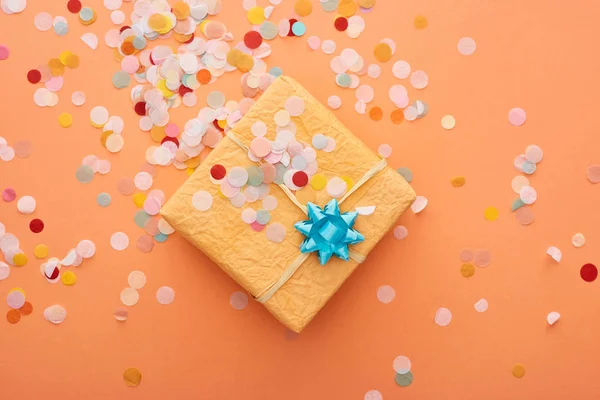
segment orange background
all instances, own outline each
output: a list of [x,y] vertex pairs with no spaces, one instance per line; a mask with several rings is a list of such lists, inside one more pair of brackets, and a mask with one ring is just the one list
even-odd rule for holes
[[[280,67],[325,103],[331,94],[341,95],[344,104],[335,114],[375,151],[382,142],[392,145],[391,167],[411,167],[415,191],[429,199],[429,205],[419,216],[409,212],[398,222],[408,228],[409,238],[398,242],[390,233],[302,334],[293,336],[256,302],[239,312],[229,306],[229,296],[240,288],[196,249],[175,234],[147,255],[135,250],[135,238],[143,232],[133,223],[134,203],[116,192],[117,179],[138,173],[151,139],[138,129],[127,89],[120,91],[111,86],[111,75],[120,68],[102,39],[112,23],[100,0],[85,0],[98,14],[98,22],[85,28],[66,10],[66,1],[30,0],[27,9],[20,15],[0,15],[0,42],[11,49],[10,59],[0,62],[2,135],[11,143],[23,139],[34,143],[31,157],[0,164],[0,189],[9,186],[36,198],[38,205],[33,217],[19,214],[15,203],[0,202],[0,221],[19,238],[30,262],[0,283],[2,297],[15,285],[24,288],[35,312],[14,326],[0,320],[0,398],[19,399],[362,399],[367,390],[378,389],[385,399],[457,399],[596,398],[600,395],[599,282],[585,283],[578,270],[586,262],[597,263],[599,188],[586,181],[585,167],[600,162],[597,112],[599,8],[593,1],[435,0],[405,2],[381,0],[365,18],[368,27],[356,41],[333,29],[333,14],[324,13],[315,0],[304,38],[276,38],[267,65]],[[386,118],[378,123],[354,112],[354,91],[337,88],[327,55],[309,50],[305,41],[311,34],[336,40],[339,49],[353,47],[373,63],[372,47],[386,36],[396,40],[398,51],[378,79],[360,78],[377,90],[373,104],[383,107]],[[411,98],[428,102],[430,113],[419,121],[392,126],[388,117],[393,107],[386,90],[399,81],[391,75],[392,62],[402,59],[429,74],[429,86],[419,93],[409,87]],[[538,192],[533,225],[521,227],[511,215],[513,159],[530,144],[540,145],[546,156],[530,180]],[[65,50],[71,50],[81,57],[80,68],[67,71],[57,107],[39,109],[33,102],[35,87],[26,81],[26,72]],[[75,270],[78,280],[74,287],[48,284],[39,273],[39,263],[32,255],[35,244],[46,243],[52,256],[62,257],[83,238],[97,244],[96,256]],[[99,143],[100,132],[89,124],[89,109],[100,104],[125,120],[125,148],[118,155],[109,154]],[[112,315],[130,271],[143,270],[149,279],[125,323],[116,322]],[[222,89],[229,99],[241,99],[238,71],[198,90],[198,107],[173,111],[171,119],[181,125],[204,105],[207,92]],[[493,263],[467,280],[461,276],[459,252],[463,247],[491,249]],[[87,153],[111,160],[113,171],[85,186],[75,180],[75,171]],[[215,18],[226,23],[238,41],[250,27],[239,0],[223,0],[223,11]],[[68,17],[70,33],[64,37],[34,29],[33,18],[40,11]],[[394,383],[393,359],[400,354],[412,359],[413,385],[402,389]],[[153,185],[169,195],[187,178],[185,172],[162,167]],[[53,304],[63,304],[69,313],[63,325],[54,326],[42,318],[43,309]],[[126,231],[132,243],[124,253],[111,250],[108,237],[115,231]],[[144,376],[139,388],[127,388],[121,378],[126,367],[138,367]],[[174,288],[177,296],[171,306],[158,305],[154,292],[163,284]],[[525,108],[529,119],[521,128],[509,125],[506,114],[513,106]],[[460,56],[455,45],[463,35],[475,38],[478,50],[471,56]],[[443,328],[433,324],[434,313],[441,305],[453,311],[453,323]],[[378,286],[393,285],[397,297],[385,306],[375,298]],[[292,16],[293,2],[287,0],[275,9],[271,21]],[[94,52],[78,38],[85,32],[96,32],[101,43]],[[75,117],[71,129],[59,128],[56,117],[65,110]],[[27,229],[31,217],[44,219],[46,229],[36,236]],[[104,190],[112,195],[113,203],[104,210],[95,204],[96,195]],[[563,261],[558,265],[544,253],[551,244],[563,250]],[[77,109],[69,100],[74,90],[86,92],[87,104]],[[496,222],[485,221],[482,213],[487,206],[498,206],[501,215]],[[458,123],[453,131],[442,130],[440,118],[453,113]],[[589,244],[579,249],[572,248],[570,237],[583,231]],[[430,26],[419,32],[411,23],[416,15],[426,15]],[[528,371],[520,381],[510,375],[513,364],[523,363]],[[472,307],[482,296],[489,301],[489,311],[479,315]],[[551,310],[562,313],[561,321],[550,328],[544,319]],[[463,174],[468,182],[460,189],[450,186],[450,177]],[[133,4],[125,3],[122,8],[129,17]]]

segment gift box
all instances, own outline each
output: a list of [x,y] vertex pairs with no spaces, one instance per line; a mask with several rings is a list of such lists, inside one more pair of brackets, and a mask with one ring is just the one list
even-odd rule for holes
[[[162,208],[161,215],[182,235],[204,253],[285,325],[298,333],[309,323],[415,199],[415,193],[406,181],[368,148],[297,82],[290,77],[280,76],[228,132],[221,142]],[[187,126],[185,135],[201,135],[206,126]]]

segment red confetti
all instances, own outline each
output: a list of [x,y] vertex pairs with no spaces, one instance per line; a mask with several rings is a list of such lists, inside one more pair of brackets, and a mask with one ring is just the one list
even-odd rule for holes
[[119,33],[121,33],[126,30],[129,29],[131,29],[130,26],[124,25],[126,26],[122,26],[119,31],[121,32]]
[[70,12],[75,14],[79,12],[81,10],[82,6],[81,2],[78,0],[69,0],[67,4],[67,7]]
[[146,102],[137,102],[134,107],[134,109],[137,115],[144,116],[146,115]]
[[30,223],[29,228],[30,226],[30,230],[34,233],[38,233],[42,232],[44,228],[44,224],[42,220],[38,219],[33,219]]
[[217,164],[212,167],[210,171],[212,178],[216,180],[220,180],[224,178],[226,175],[226,170],[224,166],[219,164]]
[[180,85],[179,88],[179,92],[180,96],[184,96],[187,93],[193,92],[193,90],[183,85]]
[[216,119],[213,121],[213,125],[220,131],[224,131],[224,130],[219,124],[219,120]]
[[31,69],[27,74],[27,79],[30,83],[35,84],[39,83],[41,79],[41,73],[40,71],[36,69]]
[[175,138],[167,136],[162,139],[161,144],[165,143],[166,142],[172,142],[178,146],[179,146],[179,142],[177,138]]
[[262,43],[263,39],[260,33],[255,31],[250,31],[245,34],[244,38],[244,42],[246,46],[250,49],[255,49],[259,47]]
[[59,274],[59,269],[56,267],[55,267],[51,275],[51,276],[46,275],[48,274],[44,274],[48,279],[53,280],[57,278],[58,278]]
[[298,171],[292,176],[292,180],[293,184],[299,187],[304,187],[308,182],[308,175],[303,171]]
[[194,40],[195,36],[194,32],[193,34],[192,32],[190,39],[186,40],[188,41],[183,42],[184,44],[188,44],[192,42]]
[[290,26],[290,28],[288,33],[287,36],[290,37],[296,36],[293,32],[292,30],[293,24],[299,21],[296,19],[291,19],[289,20]]
[[581,267],[580,274],[581,278],[585,281],[588,282],[592,282],[596,279],[598,275],[598,271],[595,265],[591,264],[592,263],[587,263]]
[[334,24],[335,28],[339,31],[346,31],[346,30],[348,27],[348,20],[344,17],[339,17],[335,20]]

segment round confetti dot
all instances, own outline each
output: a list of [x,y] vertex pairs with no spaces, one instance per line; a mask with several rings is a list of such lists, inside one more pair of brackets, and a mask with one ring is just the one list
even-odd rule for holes
[[456,176],[458,177],[453,177],[451,180],[451,185],[456,188],[464,186],[464,185],[466,182],[466,178],[462,176]]
[[[428,85],[428,75],[423,71],[418,70],[418,71],[413,72],[410,77],[410,82],[412,86],[416,89],[423,89],[427,87]],[[399,105],[397,101],[396,103],[398,105]]]
[[236,310],[240,311],[246,308],[248,304],[248,297],[245,293],[239,292],[234,292],[230,297],[230,305]]
[[408,183],[411,183],[413,179],[413,175],[411,170],[405,167],[400,167],[402,168],[398,168],[397,171]]
[[10,267],[9,265],[5,263],[0,261],[0,280],[3,280],[7,278],[10,274]]
[[[76,91],[75,93],[74,91],[71,97],[71,100],[74,105],[79,107],[85,104],[86,98],[85,94],[84,93],[80,91]],[[60,118],[59,121],[60,123]]]
[[34,212],[36,207],[36,203],[35,199],[31,196],[24,196],[19,199],[17,203],[17,210],[23,214],[30,214]]
[[147,235],[143,235],[139,237],[138,238],[136,242],[136,248],[142,252],[144,253],[148,253],[152,251],[154,244],[153,238]]
[[120,299],[122,303],[126,306],[132,306],[136,305],[139,300],[139,293],[134,289],[129,287],[122,290],[120,295]]
[[577,248],[584,246],[586,241],[584,235],[581,233],[576,233],[572,238],[572,245]]
[[42,232],[44,228],[44,224],[42,220],[38,219],[32,219],[29,225],[30,229],[33,233],[38,233]]
[[116,320],[122,322],[127,320],[128,316],[128,310],[124,308],[117,308],[114,313],[113,315],[115,319]]
[[473,260],[474,255],[473,254],[472,250],[468,249],[469,248],[466,248],[462,249],[459,255],[459,258],[461,262],[467,263]]
[[409,372],[411,368],[411,361],[408,357],[404,356],[399,356],[394,359],[393,363],[393,367],[394,371],[398,374],[405,374]]
[[558,248],[554,246],[549,246],[546,252],[546,253],[553,258],[556,262],[560,262],[562,258],[562,252]]
[[3,201],[7,202],[11,202],[15,200],[16,198],[16,193],[14,189],[10,188],[5,188],[2,192],[2,197]]
[[77,253],[82,257],[85,259],[93,257],[96,251],[96,249],[95,245],[92,241],[88,240],[83,240],[78,243],[78,244],[76,248]]
[[63,323],[67,315],[67,312],[65,308],[59,305],[54,305],[45,309],[43,314],[45,319],[54,324],[58,324]]
[[348,27],[348,21],[345,17],[341,16],[337,18],[336,18],[334,22],[334,26],[336,30],[341,31],[345,31]]
[[474,275],[475,271],[475,267],[470,263],[466,263],[461,266],[461,275],[466,278],[468,278]]
[[596,279],[598,275],[598,271],[595,265],[590,263],[586,263],[588,264],[583,265],[580,270],[580,275],[583,280],[587,282],[592,282]]
[[326,191],[331,197],[338,198],[342,197],[346,193],[347,189],[347,183],[342,179],[338,177],[334,177],[329,180],[326,186]]
[[383,400],[383,396],[382,395],[379,391],[375,390],[370,390],[365,394],[364,399],[365,400]]
[[409,386],[412,382],[413,380],[413,376],[411,372],[409,372],[405,374],[398,374],[398,372],[395,376],[395,381],[397,385],[401,387],[405,387]]
[[256,49],[262,44],[263,40],[263,39],[260,33],[255,31],[250,31],[245,34],[244,39],[244,43],[248,48],[252,49]]
[[303,171],[298,171],[293,174],[292,179],[293,184],[299,187],[303,187],[307,184],[309,179],[307,174]]
[[96,200],[98,205],[102,207],[106,207],[110,205],[111,201],[111,196],[107,193],[103,192],[103,193],[98,194]]
[[42,244],[38,245],[34,248],[34,256],[39,259],[44,259],[48,256],[49,252],[48,248],[46,245]]
[[475,52],[476,48],[476,41],[469,37],[462,37],[458,42],[457,46],[458,50],[461,55],[471,55]]
[[371,120],[375,121],[379,121],[381,120],[383,116],[383,112],[381,108],[376,106],[377,107],[372,107],[369,111],[369,116]]
[[414,18],[413,24],[415,28],[420,30],[425,29],[428,25],[428,21],[426,17],[422,16],[418,16]]
[[303,36],[306,32],[306,27],[304,23],[300,21],[296,21],[292,26],[292,31],[295,36]]
[[77,180],[81,183],[85,184],[89,183],[93,180],[94,176],[94,171],[91,166],[85,165],[81,165],[77,170],[75,175],[76,175]]
[[41,79],[41,75],[40,71],[36,69],[31,69],[27,74],[27,79],[30,83],[35,84],[39,83]]
[[58,120],[59,125],[64,128],[69,128],[72,124],[72,115],[66,112],[64,112],[59,115]]
[[39,12],[34,18],[34,26],[40,31],[47,31],[51,29],[52,29],[53,23],[53,19],[51,15],[45,12]]
[[336,110],[340,108],[342,104],[342,101],[340,97],[335,95],[329,97],[327,102],[328,106],[329,107],[334,110]]
[[491,253],[489,250],[485,250],[481,249],[483,250],[477,250],[473,256],[473,260],[476,266],[481,267],[488,267],[491,262]]
[[168,305],[172,303],[174,301],[175,293],[173,289],[167,286],[163,286],[158,289],[156,293],[156,297],[158,302],[163,305]]
[[22,291],[12,289],[8,294],[6,300],[8,306],[13,309],[17,309],[17,310],[23,306],[25,302],[25,295]]
[[534,215],[532,210],[528,207],[522,207],[517,210],[515,214],[516,219],[518,223],[525,226],[528,225],[532,223],[534,219]]
[[394,229],[393,234],[396,240],[401,240],[405,239],[408,235],[408,229],[403,226],[396,226]]
[[202,190],[195,193],[192,197],[192,203],[195,209],[199,211],[205,211],[209,210],[212,206],[213,202],[213,198],[211,194]]
[[600,166],[598,165],[592,165],[587,168],[586,173],[587,178],[591,183],[595,184],[600,183]]
[[515,364],[512,369],[512,375],[516,378],[522,378],[525,374],[525,369],[524,365],[520,364]]
[[75,284],[76,282],[76,276],[74,272],[70,271],[65,271],[61,276],[61,280],[63,284],[67,286],[71,286]]
[[31,315],[33,311],[33,307],[31,303],[26,301],[23,306],[19,309],[19,311],[21,314],[22,315]]
[[509,111],[508,116],[509,123],[514,126],[520,126],[524,124],[526,120],[526,113],[523,109],[519,108],[514,108]]
[[518,175],[513,178],[511,182],[511,187],[515,193],[519,194],[522,188],[526,186],[529,186],[529,181],[526,176]]
[[442,127],[447,130],[450,130],[454,128],[456,124],[455,118],[451,115],[447,115],[443,117],[442,116],[441,123]]
[[6,317],[7,321],[11,324],[15,324],[19,322],[21,318],[21,314],[19,311],[19,310],[12,309],[7,312]]
[[124,371],[123,376],[123,380],[126,386],[131,387],[135,387],[139,385],[142,379],[142,375],[138,368],[128,368]]
[[146,275],[141,271],[132,271],[128,276],[128,283],[131,288],[138,290],[144,287],[146,283]]
[[93,126],[98,128],[104,126],[108,120],[109,119],[109,115],[108,111],[105,107],[99,106],[95,106],[90,112],[90,120]]
[[125,233],[121,232],[116,232],[111,235],[110,242],[111,247],[115,250],[120,251],[125,250],[129,245],[129,239],[127,235]]
[[15,266],[20,267],[24,266],[27,263],[28,259],[26,255],[22,253],[18,253],[20,254],[16,254],[13,258],[13,262]]
[[450,323],[452,319],[452,314],[450,310],[446,308],[442,307],[437,310],[437,311],[434,318],[434,322],[438,325],[444,327],[450,324]]
[[540,162],[543,158],[543,152],[541,148],[539,146],[535,145],[531,145],[527,147],[525,152],[525,156],[528,162],[536,164]]
[[411,71],[411,67],[409,63],[403,60],[402,60],[395,62],[392,68],[392,72],[395,77],[399,79],[404,79],[410,76]]
[[535,189],[533,187],[529,186],[523,186],[519,192],[519,196],[521,200],[522,200],[524,204],[532,204],[536,201],[537,197],[537,193]]
[[389,44],[381,42],[375,46],[374,51],[374,55],[377,61],[381,62],[385,62],[389,61],[392,57],[393,53],[392,49]]
[[317,190],[322,190],[326,187],[327,183],[327,180],[324,174],[316,174],[311,177],[310,182],[312,189]]
[[9,56],[10,52],[9,48],[5,45],[1,45],[0,43],[0,60],[6,60]]
[[547,316],[547,323],[550,325],[554,325],[560,318],[560,314],[557,312],[550,312]]
[[495,221],[499,216],[499,212],[497,208],[493,207],[489,207],[484,210],[484,218],[489,221]]
[[387,285],[382,285],[384,286],[379,287],[377,291],[377,298],[381,303],[385,304],[389,304],[395,297],[395,291],[391,286]]
[[69,0],[67,3],[67,7],[70,12],[74,14],[78,13],[81,11],[82,7],[80,0]]
[[428,204],[428,200],[426,197],[422,196],[416,196],[415,200],[411,206],[411,210],[416,214],[420,213],[421,212],[425,209]]

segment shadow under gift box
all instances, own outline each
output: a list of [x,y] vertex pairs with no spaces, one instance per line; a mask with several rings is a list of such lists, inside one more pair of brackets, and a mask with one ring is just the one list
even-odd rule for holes
[[[229,170],[237,165],[246,168],[256,164],[249,159],[247,152],[226,136],[162,208],[161,215],[184,237],[203,252],[231,277],[255,297],[279,279],[283,272],[300,254],[299,247],[305,237],[294,229],[294,223],[308,219],[306,215],[275,183],[270,183],[270,194],[277,199],[278,205],[271,213],[271,223],[278,222],[286,228],[286,239],[279,244],[268,240],[264,231],[256,232],[240,217],[244,208],[251,207],[257,210],[262,208],[260,200],[236,209],[227,198],[219,194],[219,185],[211,182],[209,169],[218,163]],[[274,121],[274,113],[284,109],[285,102],[291,95],[304,99],[305,110],[299,117],[290,117],[296,128],[296,140],[310,144],[314,135],[321,134],[334,138],[337,144],[335,150],[329,153],[317,150],[318,173],[324,174],[328,180],[334,177],[347,177],[357,183],[380,159],[344,126],[333,114],[306,91],[300,84],[290,77],[282,76],[277,79],[234,127],[230,131],[248,148],[254,136],[251,131],[252,123],[262,120],[268,127],[266,138],[274,141],[277,127]],[[300,332],[315,316],[356,268],[359,264],[354,260],[345,261],[333,256],[325,266],[320,265],[317,254],[312,252],[294,274],[264,305],[276,318],[293,331]],[[367,216],[359,215],[354,226],[365,238],[363,242],[350,246],[350,250],[366,256],[393,225],[398,218],[414,201],[415,193],[402,176],[388,166],[366,182],[340,205],[341,212],[351,211],[360,206],[376,206],[374,213]],[[208,191],[213,197],[212,207],[206,211],[197,211],[192,204],[192,196],[199,190]],[[309,196],[297,196],[303,198],[309,197],[322,208],[331,198],[326,190],[316,191],[308,184],[299,191],[310,191]]]

